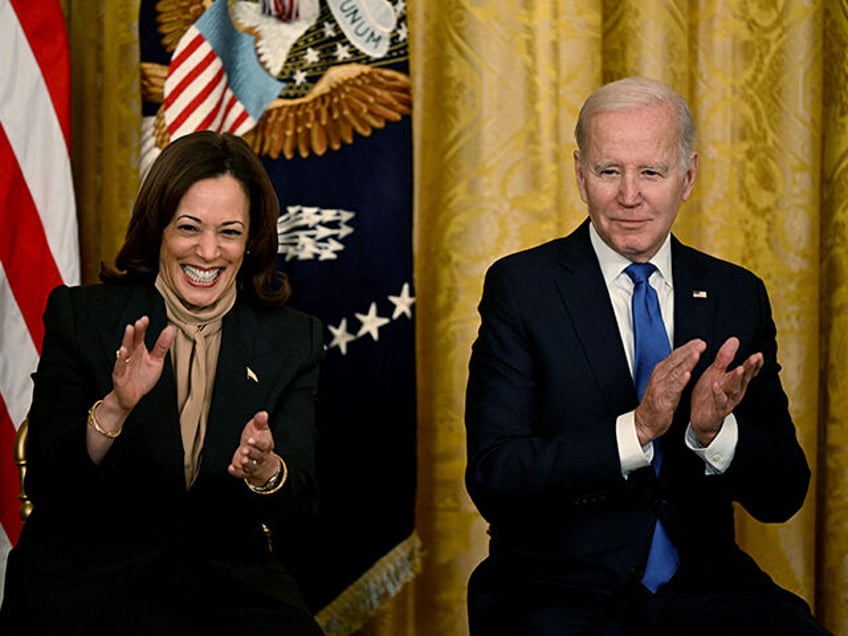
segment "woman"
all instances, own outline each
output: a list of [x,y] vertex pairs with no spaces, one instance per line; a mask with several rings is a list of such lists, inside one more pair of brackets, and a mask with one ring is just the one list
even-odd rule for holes
[[122,634],[321,634],[292,580],[270,549],[268,534],[313,512],[316,499],[313,426],[318,368],[323,346],[320,321],[283,306],[290,292],[286,278],[275,272],[277,199],[260,161],[241,138],[202,131],[173,141],[159,156],[142,185],[114,271],[102,267],[100,285],[53,290],[44,315],[45,335],[29,417],[27,492],[35,507],[8,562],[5,595],[0,621],[1,633]]

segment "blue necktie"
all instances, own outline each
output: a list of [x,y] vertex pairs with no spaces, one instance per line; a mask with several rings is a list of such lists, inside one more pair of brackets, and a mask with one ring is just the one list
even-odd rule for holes
[[[655,365],[669,355],[670,349],[668,338],[661,315],[656,290],[647,282],[651,275],[657,268],[651,263],[633,263],[623,271],[633,280],[632,311],[635,353],[634,358],[634,382],[640,401]],[[656,523],[642,584],[653,593],[670,579],[679,565],[679,556],[677,550],[658,519]],[[655,473],[659,476],[662,460],[661,443],[657,438],[653,443],[654,451],[653,465]]]

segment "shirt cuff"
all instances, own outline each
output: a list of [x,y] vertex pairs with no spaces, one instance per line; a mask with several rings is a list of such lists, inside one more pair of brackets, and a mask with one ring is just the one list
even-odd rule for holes
[[654,451],[651,442],[644,446],[640,445],[635,426],[635,410],[619,416],[616,421],[616,435],[621,466],[622,475],[626,480],[631,472],[651,465]]
[[700,444],[692,428],[691,423],[687,426],[686,443],[689,449],[701,458],[705,463],[705,475],[711,475],[722,474],[728,469],[735,455],[735,451],[738,440],[738,424],[734,414],[730,413],[725,418],[720,430],[710,444],[705,447]]

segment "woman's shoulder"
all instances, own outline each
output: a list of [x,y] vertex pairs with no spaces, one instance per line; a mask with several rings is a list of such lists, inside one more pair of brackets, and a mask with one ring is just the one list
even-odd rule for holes
[[128,322],[144,314],[150,315],[164,313],[164,305],[153,286],[139,283],[127,284],[97,283],[93,284],[70,286],[62,285],[53,289],[48,298],[45,310],[45,320],[64,322],[81,327],[85,325],[94,328]]
[[234,313],[233,318],[239,323],[241,328],[247,327],[252,333],[252,338],[260,340],[266,338],[276,341],[300,342],[311,346],[318,342],[323,342],[323,324],[319,318],[288,305],[272,306],[260,306],[250,303],[237,303],[239,310]]
[[254,302],[242,301],[240,304],[254,314],[257,320],[272,322],[272,323],[282,321],[293,324],[308,325],[320,320],[315,316],[300,310],[287,303],[279,305],[261,305]]
[[52,290],[48,299],[48,303],[64,302],[84,306],[92,304],[111,303],[122,303],[128,298],[141,294],[151,295],[155,289],[150,284],[142,283],[122,284],[102,283],[79,285],[59,285]]

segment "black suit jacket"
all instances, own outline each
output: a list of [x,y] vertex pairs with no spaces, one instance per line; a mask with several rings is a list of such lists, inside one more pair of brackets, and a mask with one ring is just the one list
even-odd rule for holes
[[[85,447],[87,409],[112,389],[111,372],[125,326],[145,314],[151,318],[146,343],[150,349],[167,322],[164,301],[151,284],[57,287],[47,302],[43,351],[34,380],[34,395],[29,417],[26,489],[35,507],[9,560],[4,612],[28,609],[31,616],[51,616],[56,623],[118,595],[138,577],[166,577],[177,562],[225,582],[304,608],[294,581],[270,552],[261,524],[273,529],[284,523],[293,523],[316,506],[317,489],[314,473],[314,418],[318,365],[324,349],[320,321],[287,308],[257,308],[240,299],[224,318],[220,351],[199,476],[187,492],[183,475],[183,455],[173,369],[168,355],[160,382],[132,410],[120,435],[99,465],[92,464]],[[277,452],[286,460],[289,476],[280,492],[265,496],[250,493],[243,482],[226,473],[245,424],[257,411],[268,410]]]
[[[615,433],[615,418],[637,407],[637,399],[608,292],[589,239],[588,220],[569,236],[499,260],[487,273],[480,309],[482,323],[471,356],[466,405],[468,460],[466,480],[469,493],[491,528],[489,573],[510,578],[517,590],[559,586],[607,592],[640,579],[657,515],[680,550],[682,570],[705,584],[741,575],[751,562],[734,544],[733,502],[737,502],[759,520],[777,522],[790,518],[804,501],[810,473],[796,436],[779,376],[775,328],[764,284],[748,271],[685,246],[672,237],[674,292],[675,347],[697,337],[708,343],[677,410],[672,427],[663,438],[663,469],[659,478],[647,467],[622,478]],[[731,467],[723,474],[706,476],[704,462],[684,445],[691,388],[729,336],[737,336],[741,343],[734,366],[756,351],[764,353],[765,365],[734,412],[739,424],[739,440]]]

